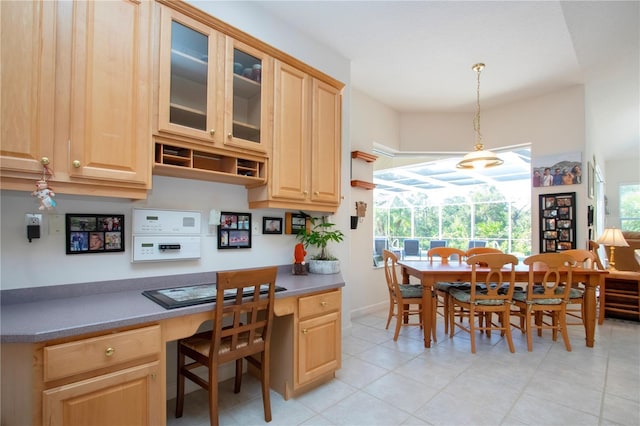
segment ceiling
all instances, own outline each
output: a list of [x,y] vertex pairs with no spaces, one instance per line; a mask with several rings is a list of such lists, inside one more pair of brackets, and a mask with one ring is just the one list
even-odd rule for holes
[[259,4],[270,13],[350,60],[352,86],[399,112],[472,112],[475,108],[475,72],[470,69],[475,62],[484,62],[486,66],[481,77],[481,108],[488,108],[552,92],[577,84],[585,84],[587,131],[599,145],[607,144],[599,153],[606,159],[619,159],[640,156],[640,29],[640,2],[590,1],[559,2],[555,1],[264,1]]

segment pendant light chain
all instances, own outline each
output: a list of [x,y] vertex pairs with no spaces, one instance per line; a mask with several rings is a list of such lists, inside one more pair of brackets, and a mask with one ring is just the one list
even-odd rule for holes
[[482,142],[481,126],[480,115],[481,111],[480,106],[480,75],[485,65],[479,62],[472,67],[477,73],[477,93],[476,114],[474,118],[474,129],[476,133],[476,141],[475,150],[481,150],[485,148]]

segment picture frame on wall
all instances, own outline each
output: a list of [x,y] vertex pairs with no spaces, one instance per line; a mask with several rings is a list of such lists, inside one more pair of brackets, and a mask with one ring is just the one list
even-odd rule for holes
[[66,232],[66,254],[80,254],[114,252],[125,252],[124,236],[125,222],[124,215],[118,214],[91,214],[84,213],[80,214],[65,214]]
[[310,222],[307,216],[303,214],[300,214],[288,212],[285,215],[285,234],[298,234],[299,230],[305,229],[310,230]]
[[541,194],[539,196],[540,222],[540,253],[551,252],[558,252],[576,248],[576,192],[569,193]]
[[251,248],[251,213],[221,212],[220,217],[220,225],[218,225],[218,240],[217,249],[236,249]]
[[264,234],[282,234],[282,218],[274,217],[263,217],[263,221],[262,232]]

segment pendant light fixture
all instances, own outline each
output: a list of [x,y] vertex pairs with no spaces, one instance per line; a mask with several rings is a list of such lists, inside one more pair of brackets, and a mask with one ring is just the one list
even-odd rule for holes
[[480,129],[480,75],[485,66],[482,62],[472,65],[472,69],[477,73],[477,93],[476,114],[474,118],[475,144],[475,150],[465,155],[461,161],[457,164],[457,168],[466,169],[479,169],[497,166],[503,163],[503,160],[499,158],[496,154],[490,151],[484,150],[484,146],[482,142],[482,137]]

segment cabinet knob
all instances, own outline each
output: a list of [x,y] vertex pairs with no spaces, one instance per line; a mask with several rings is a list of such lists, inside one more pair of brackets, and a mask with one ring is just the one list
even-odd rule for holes
[[308,191],[304,190],[306,191],[303,191],[303,193],[305,196],[308,195]]
[[228,133],[228,135],[227,135],[229,139],[232,139],[233,138],[233,134],[232,133]]
[[72,164],[74,168],[78,168],[82,165],[81,164],[79,160],[74,160],[72,163]]
[[323,302],[320,302],[320,305],[323,307],[325,307],[329,304],[325,301],[321,301]]
[[319,195],[319,191],[314,191],[314,195]]
[[303,335],[304,334],[308,334],[308,330],[306,328],[302,330]]
[[40,161],[40,163],[44,166],[49,165],[50,163],[50,161],[48,157],[42,157]]
[[215,129],[211,129],[209,132],[211,136],[214,136],[215,134]]
[[105,355],[108,357],[112,356],[115,352],[115,349],[111,347],[107,347],[105,351]]

